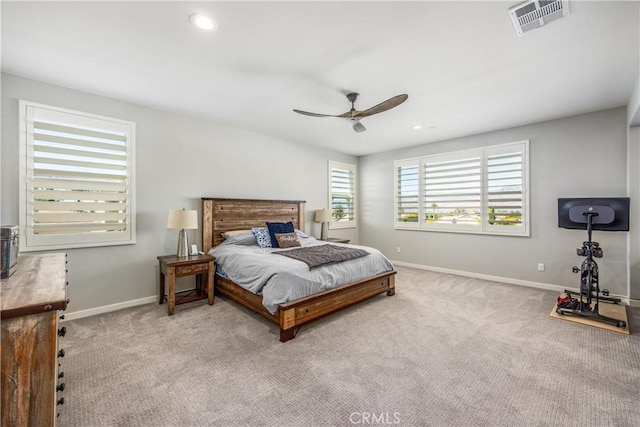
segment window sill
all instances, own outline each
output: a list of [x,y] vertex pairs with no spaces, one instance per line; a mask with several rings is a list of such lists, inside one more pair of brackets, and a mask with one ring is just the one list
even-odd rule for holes
[[395,226],[394,228],[395,230],[408,231],[431,232],[441,233],[464,234],[489,235],[497,236],[516,237],[530,237],[530,234],[528,230],[524,231],[521,233],[510,233],[494,231],[485,231],[463,230],[436,229],[431,229],[416,227],[403,227]]

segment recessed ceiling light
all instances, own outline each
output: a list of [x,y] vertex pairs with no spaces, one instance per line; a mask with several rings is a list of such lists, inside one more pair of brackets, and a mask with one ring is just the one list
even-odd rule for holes
[[190,15],[190,22],[197,27],[203,30],[208,31],[215,31],[217,28],[217,23],[213,20],[207,16],[199,13]]
[[411,128],[414,130],[417,130],[422,129],[422,126],[420,125],[415,125]]

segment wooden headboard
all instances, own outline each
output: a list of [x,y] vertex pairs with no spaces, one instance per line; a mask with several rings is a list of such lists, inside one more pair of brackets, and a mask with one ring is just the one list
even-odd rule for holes
[[203,250],[206,254],[213,246],[217,246],[224,240],[221,233],[227,231],[243,229],[250,229],[254,227],[264,227],[266,222],[293,222],[295,228],[304,231],[305,201],[240,199],[216,198],[206,198],[202,197],[202,240]]

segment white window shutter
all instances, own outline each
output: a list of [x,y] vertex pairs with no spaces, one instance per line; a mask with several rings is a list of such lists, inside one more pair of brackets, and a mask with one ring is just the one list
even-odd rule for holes
[[24,193],[21,218],[24,237],[22,251],[135,243],[134,159],[133,150],[135,124],[132,123],[23,101],[20,108],[24,113],[25,142],[21,168],[24,172]]
[[356,227],[357,223],[356,170],[356,165],[330,161],[329,164],[329,206],[331,211],[332,219],[329,224],[330,229],[347,228]]
[[424,174],[424,207],[426,215],[426,223],[435,227],[444,226],[457,229],[468,228],[479,228],[482,210],[482,166],[480,156],[464,156],[450,160],[443,160],[438,157],[428,159],[423,162]]
[[527,189],[529,172],[528,153],[529,140],[511,143],[395,161],[395,228],[457,232],[497,234],[520,236],[529,236],[529,195]]
[[407,162],[396,162],[395,169],[395,189],[396,193],[395,202],[395,220],[397,228],[418,228],[422,219],[420,204],[421,183],[420,182],[420,161],[409,161]]
[[527,182],[526,175],[526,148],[524,144],[516,144],[509,146],[486,149],[487,178],[486,183],[486,228],[494,232],[501,232],[514,233],[516,229],[521,234],[527,233],[527,209],[526,186]]

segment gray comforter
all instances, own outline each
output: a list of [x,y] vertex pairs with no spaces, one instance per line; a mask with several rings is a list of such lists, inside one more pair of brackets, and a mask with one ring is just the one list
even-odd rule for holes
[[274,255],[286,256],[303,262],[308,265],[310,269],[316,268],[322,266],[347,261],[369,255],[370,253],[362,249],[355,248],[351,246],[350,247],[327,244],[322,245],[316,245],[280,251],[275,251],[271,253]]
[[[261,248],[256,245],[223,244],[209,250],[210,255],[215,256],[217,265],[229,279],[255,294],[262,294],[263,304],[271,314],[276,314],[279,304],[293,300],[365,278],[391,271],[395,268],[389,260],[376,249],[363,246],[350,245],[350,247],[362,249],[370,253],[370,255],[355,259],[311,269],[303,262],[283,256],[273,256],[272,251],[282,251],[288,249]],[[303,246],[328,244],[310,237],[302,239]]]

